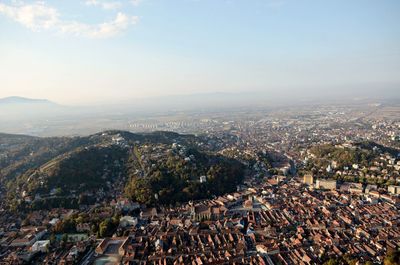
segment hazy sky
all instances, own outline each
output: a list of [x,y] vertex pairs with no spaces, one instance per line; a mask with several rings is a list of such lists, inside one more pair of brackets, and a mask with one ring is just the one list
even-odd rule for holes
[[380,86],[400,84],[400,0],[334,0],[330,1],[310,0],[98,0],[39,1],[0,0],[0,97],[15,95],[38,98],[46,98],[65,104],[112,101],[140,97],[194,93],[260,91],[303,89],[305,94],[317,90],[327,91],[337,86],[351,88],[366,84],[376,84]]

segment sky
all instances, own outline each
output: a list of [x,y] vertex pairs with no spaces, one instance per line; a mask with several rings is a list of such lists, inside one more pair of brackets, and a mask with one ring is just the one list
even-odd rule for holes
[[380,89],[389,86],[400,91],[400,1],[396,0],[171,0],[79,0],[57,1],[0,0],[0,97],[17,96],[48,99],[63,104],[79,104],[117,102],[123,100],[157,96],[225,92],[241,93],[285,91],[289,96],[291,92],[304,94],[329,93],[336,89],[361,91],[364,86]]

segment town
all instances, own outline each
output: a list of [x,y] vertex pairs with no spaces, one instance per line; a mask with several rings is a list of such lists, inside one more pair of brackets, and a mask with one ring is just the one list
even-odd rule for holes
[[[236,184],[234,191],[202,199],[194,197],[181,201],[162,203],[161,193],[143,200],[128,196],[123,189],[124,176],[118,176],[114,182],[107,181],[105,186],[86,192],[84,198],[75,190],[60,193],[54,186],[49,197],[80,198],[79,205],[24,208],[25,214],[17,215],[2,201],[0,239],[1,245],[0,264],[232,264],[319,264],[338,261],[342,264],[379,264],[398,254],[400,243],[400,181],[399,120],[378,118],[363,114],[361,110],[352,110],[352,119],[339,108],[335,110],[306,110],[292,118],[291,112],[278,118],[269,113],[266,118],[256,120],[235,118],[229,121],[209,120],[207,130],[203,132],[212,138],[197,140],[196,144],[214,150],[219,154],[237,159],[246,166],[244,182]],[[158,161],[168,154],[180,157],[186,166],[199,158],[188,154],[184,144],[175,143],[171,145],[145,145],[134,148],[138,158],[134,173],[142,178],[146,177]],[[110,137],[109,145],[129,149],[129,144],[122,133],[103,133],[100,137]],[[45,196],[20,190],[19,200],[28,205],[38,204]],[[198,176],[197,185],[206,185],[210,178],[203,172]],[[4,160],[8,155],[4,143],[1,154]],[[104,174],[110,174],[111,167],[104,167]],[[199,164],[193,164],[194,169],[199,170]],[[120,161],[112,164],[118,168]]]
[[72,1],[38,0],[0,0],[0,265],[326,265],[400,265],[400,0],[306,0],[84,0]]

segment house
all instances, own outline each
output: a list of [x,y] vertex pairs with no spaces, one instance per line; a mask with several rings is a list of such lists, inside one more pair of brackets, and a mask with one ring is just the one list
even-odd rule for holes
[[21,228],[22,235],[11,242],[10,246],[15,247],[23,247],[32,246],[35,242],[43,237],[43,235],[47,232],[46,228],[42,227],[23,227],[25,228]]
[[45,253],[49,251],[50,241],[51,240],[45,240],[41,241],[37,241],[32,245],[31,250],[33,252],[40,252]]
[[140,208],[140,204],[136,202],[131,202],[130,200],[123,198],[125,199],[122,199],[118,200],[115,206],[115,207],[124,211],[132,211],[136,210]]
[[53,218],[50,222],[49,220],[49,224],[53,226],[57,224],[60,220],[57,218]]
[[388,187],[388,192],[392,194],[400,194],[400,186],[397,186],[391,185],[389,186]]
[[313,175],[307,174],[309,175],[304,175],[303,179],[303,183],[309,185],[313,185]]
[[138,222],[137,218],[136,217],[128,216],[124,216],[120,218],[120,225],[121,227],[136,226]]
[[125,251],[128,246],[129,237],[117,237],[113,238],[104,238],[98,245],[95,250],[95,254],[96,253],[100,255],[108,254],[115,255],[115,254],[124,255]]
[[67,242],[71,242],[74,243],[78,242],[85,241],[89,238],[87,234],[83,233],[78,233],[74,234],[67,234]]
[[156,208],[147,208],[149,209],[145,209],[140,213],[140,217],[144,219],[153,218],[151,217],[156,217],[158,215],[157,210]]
[[195,221],[207,220],[211,219],[211,210],[208,206],[201,204],[202,205],[198,205],[191,208],[191,213],[192,219],[197,220]]
[[321,179],[316,181],[316,188],[319,189],[323,189],[336,190],[337,183],[336,180],[323,180]]
[[91,230],[91,228],[89,223],[78,223],[76,226],[77,233],[78,232],[90,232]]
[[206,183],[207,181],[207,180],[206,176],[200,176],[200,183]]
[[253,207],[253,202],[252,198],[250,198],[243,203],[243,207],[247,209],[252,209]]
[[21,238],[18,238],[12,241],[10,245],[12,247],[24,247],[31,246],[35,243],[37,239],[36,239],[35,235],[31,234],[28,234]]

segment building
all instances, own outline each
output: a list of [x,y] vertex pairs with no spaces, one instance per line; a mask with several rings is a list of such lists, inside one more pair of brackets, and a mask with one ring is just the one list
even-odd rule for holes
[[[365,189],[365,193],[367,194],[372,191],[376,191],[378,188],[378,186],[377,185],[373,185],[369,184],[370,185],[367,185]],[[362,190],[362,187],[361,188]]]
[[30,227],[26,228],[21,228],[22,235],[11,242],[10,246],[15,247],[23,247],[32,246],[36,241],[41,239],[47,231],[44,227],[34,227],[36,228]]
[[205,205],[198,205],[191,208],[191,213],[192,219],[198,221],[207,220],[211,219],[211,208]]
[[331,173],[332,172],[332,168],[331,165],[328,165],[326,169],[327,174],[328,173]]
[[243,203],[243,207],[246,209],[252,209],[253,207],[253,202],[252,198],[250,198]]
[[142,210],[140,214],[140,216],[142,219],[146,219],[154,217],[158,215],[157,210],[156,208],[149,208]]
[[114,237],[112,238],[104,238],[98,245],[95,250],[95,252],[99,255],[124,255],[129,239],[129,237]]
[[304,175],[303,179],[303,183],[309,185],[313,185],[313,175],[309,175],[311,174],[307,175]]
[[206,176],[200,176],[200,183],[206,183],[207,181],[207,180]]
[[10,245],[12,247],[24,247],[31,246],[35,243],[37,239],[36,238],[33,234],[28,234],[22,238],[18,238],[12,241]]
[[317,180],[316,183],[316,187],[317,189],[321,189],[336,190],[337,185],[336,180]]
[[281,175],[277,175],[276,178],[276,179],[278,183],[282,182],[286,180],[286,176]]
[[88,239],[88,235],[85,233],[77,233],[75,234],[67,234],[67,242],[75,243],[77,242],[86,241]]
[[124,216],[120,218],[120,225],[121,227],[136,226],[138,222],[137,218],[136,217],[128,216]]
[[388,192],[392,194],[400,194],[400,186],[397,186],[391,185],[389,186],[388,187]]
[[76,228],[77,232],[81,233],[86,232],[90,232],[91,230],[91,228],[89,223],[78,223],[76,226]]
[[45,240],[41,241],[37,241],[33,244],[31,248],[32,252],[40,252],[45,253],[49,251],[50,241],[51,240]]

